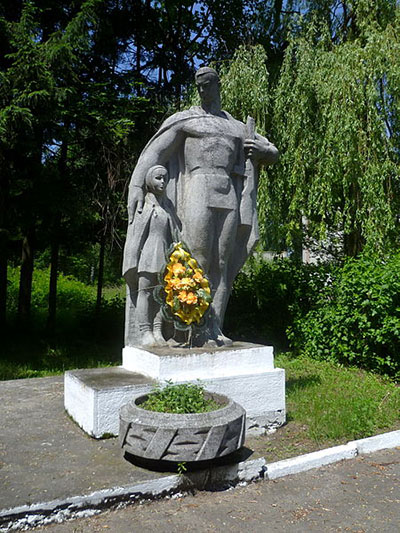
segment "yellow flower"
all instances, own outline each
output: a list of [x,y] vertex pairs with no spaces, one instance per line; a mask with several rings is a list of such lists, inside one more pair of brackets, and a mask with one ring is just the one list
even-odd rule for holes
[[211,293],[208,280],[206,278],[202,278],[204,279],[200,282],[202,288],[209,294]]
[[178,298],[180,302],[186,302],[187,296],[187,291],[185,290],[181,290],[178,294]]
[[193,280],[198,283],[201,283],[203,280],[204,279],[200,271],[196,271],[194,275],[193,276]]
[[185,273],[185,269],[183,265],[179,262],[173,264],[171,270],[172,268],[172,271],[173,275],[177,276],[181,275]]
[[180,279],[179,284],[179,289],[183,289],[187,290],[195,286],[195,282],[190,278],[189,277],[185,277],[185,278]]
[[199,323],[210,304],[197,294],[197,290],[201,288],[207,294],[211,294],[209,282],[205,276],[203,271],[198,265],[197,261],[182,247],[182,243],[176,243],[169,259],[164,276],[165,302],[171,309],[173,315],[181,320],[185,324],[190,325],[195,322]]
[[178,248],[173,251],[170,257],[173,262],[178,261],[184,259],[184,252],[183,250]]
[[169,280],[167,284],[167,287],[173,290],[176,290],[181,288],[181,284],[182,280],[179,278],[173,278]]
[[198,267],[197,261],[193,258],[190,258],[188,261],[188,266],[189,264],[190,268],[195,269]]
[[174,250],[170,256],[171,260],[171,261],[175,262],[177,260],[183,260],[188,261],[190,258],[190,254],[183,249],[181,243],[177,243],[174,248]]
[[186,298],[186,302],[188,305],[192,305],[197,303],[198,299],[197,295],[192,292],[188,292]]

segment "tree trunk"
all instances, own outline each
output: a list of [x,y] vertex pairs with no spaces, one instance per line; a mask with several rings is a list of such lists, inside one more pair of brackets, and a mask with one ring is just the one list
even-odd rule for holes
[[96,309],[96,313],[100,312],[101,306],[102,294],[104,274],[104,264],[105,252],[106,238],[105,233],[106,232],[102,231],[100,243],[99,262],[98,271],[97,288]]
[[344,234],[344,251],[345,255],[351,257],[355,257],[360,254],[363,248],[363,241],[360,230],[356,228],[348,234]]
[[0,228],[0,330],[4,328],[6,324],[6,319],[7,285],[7,275],[8,253],[8,234],[5,229]]
[[21,262],[20,281],[19,290],[18,313],[18,319],[22,322],[28,322],[30,317],[31,302],[32,282],[34,262],[34,248],[33,244],[34,238],[34,229],[30,228],[27,233],[22,242],[22,253]]
[[292,257],[296,262],[301,263],[303,258],[303,230],[304,232],[303,223],[303,217],[299,215],[299,228],[293,232],[292,237],[292,248],[293,252]]
[[[7,229],[8,225],[9,186],[9,179],[5,172],[2,172],[0,176],[0,330],[5,327],[6,321],[7,291],[7,274],[8,252],[8,247],[9,233]],[[1,164],[5,164],[5,160],[1,159]]]
[[359,225],[357,221],[357,213],[362,207],[360,188],[357,182],[353,182],[350,189],[350,193],[352,197],[351,208],[349,213],[350,221],[350,231],[344,234],[344,252],[346,256],[355,257],[361,252],[364,246],[364,242]]
[[[61,213],[55,216],[51,240],[51,261],[49,287],[48,310],[47,325],[47,329],[50,334],[54,333],[56,321],[57,297],[58,266],[59,260],[60,235],[61,227]],[[64,138],[62,142],[58,163],[59,177],[63,184],[67,179],[67,165],[68,143],[67,138]],[[68,132],[70,125],[69,121],[65,121],[65,132]]]
[[48,306],[47,329],[50,334],[54,333],[55,326],[56,322],[56,313],[57,291],[58,272],[59,252],[59,248],[58,231],[51,242],[51,266],[50,270],[49,293]]

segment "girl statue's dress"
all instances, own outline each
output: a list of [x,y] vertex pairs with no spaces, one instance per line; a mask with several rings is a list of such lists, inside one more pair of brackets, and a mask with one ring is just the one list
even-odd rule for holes
[[171,202],[163,194],[163,189],[157,190],[155,182],[163,171],[166,179],[168,175],[165,168],[158,165],[149,170],[147,183],[147,192],[142,212],[137,212],[132,222],[128,227],[127,236],[124,250],[123,273],[127,283],[125,346],[141,346],[166,343],[162,332],[162,323],[160,305],[154,300],[153,293],[154,287],[159,284],[158,277],[166,263],[166,253],[173,241],[179,240],[179,229],[180,225]]

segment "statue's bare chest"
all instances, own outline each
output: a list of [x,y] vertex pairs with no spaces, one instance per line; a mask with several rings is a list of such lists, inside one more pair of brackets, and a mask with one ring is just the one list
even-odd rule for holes
[[227,138],[236,139],[240,138],[242,133],[237,123],[226,118],[213,116],[205,116],[189,122],[185,128],[185,133],[187,138],[203,139],[208,138],[214,138],[223,136]]
[[202,117],[197,120],[193,120],[185,129],[185,156],[187,167],[192,168],[200,166],[203,167],[225,167],[225,170],[229,171],[242,146],[242,138],[240,129],[237,124],[233,121],[223,118],[213,116],[211,117]]

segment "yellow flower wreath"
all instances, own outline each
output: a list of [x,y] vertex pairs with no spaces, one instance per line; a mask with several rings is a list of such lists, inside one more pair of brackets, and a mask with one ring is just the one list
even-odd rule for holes
[[171,309],[173,316],[178,317],[181,321],[187,325],[195,323],[199,324],[201,320],[208,308],[212,299],[210,285],[202,270],[195,259],[183,248],[182,243],[178,242],[174,247],[166,267],[164,278],[164,290],[166,294],[166,303]]

